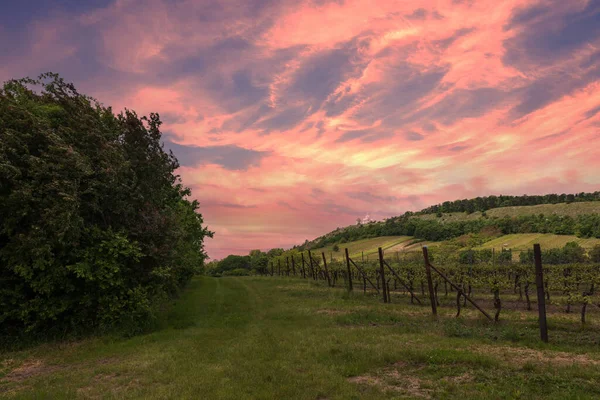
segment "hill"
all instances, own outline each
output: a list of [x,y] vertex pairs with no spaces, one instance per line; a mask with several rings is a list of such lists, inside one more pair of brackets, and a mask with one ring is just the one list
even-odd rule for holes
[[[362,239],[357,241],[340,244],[338,253],[332,250],[333,246],[311,249],[314,254],[320,256],[323,251],[326,255],[327,259],[336,259],[341,260],[344,256],[344,248],[348,247],[351,258],[360,259],[364,256],[364,259],[372,259],[377,256],[378,247],[381,247],[387,253],[414,251],[419,250],[424,244],[430,247],[447,244],[451,241],[434,242],[417,240],[413,237],[380,237],[369,239]],[[563,248],[568,242],[575,242],[584,248],[588,250],[600,244],[600,239],[595,238],[585,239],[579,238],[573,235],[535,234],[512,234],[499,236],[488,241],[479,246],[472,247],[476,250],[489,249],[495,249],[499,251],[504,248],[509,248],[513,250],[519,251],[531,249],[533,244],[537,243],[541,245],[543,249]],[[470,246],[463,246],[464,250]]]
[[[438,242],[455,238],[465,235],[478,234],[485,231],[487,237],[492,238],[507,234],[547,234],[573,236],[579,239],[600,238],[600,203],[597,191],[592,194],[531,196],[513,197],[505,201],[501,207],[487,208],[489,204],[497,201],[489,201],[487,197],[446,203],[430,207],[415,213],[410,212],[382,221],[359,224],[337,229],[302,245],[298,246],[298,250],[311,249],[331,250],[335,244],[352,243],[364,239],[384,237],[411,237],[416,240]],[[532,197],[535,201],[552,200],[568,198],[571,202],[525,205],[513,205],[522,202],[531,202]],[[461,208],[481,210],[469,211],[442,212],[442,210]],[[359,246],[361,251],[371,252],[373,247],[364,248]]]
[[[600,202],[592,202],[565,203],[551,204],[546,204],[530,206],[515,206],[494,208],[483,212],[478,211],[471,213],[464,212],[442,213],[441,221],[463,221],[476,220],[481,218],[485,215],[490,218],[501,218],[508,217],[512,218],[533,215],[538,215],[542,214],[546,216],[550,215],[567,216],[575,218],[581,215],[600,214]],[[441,218],[434,214],[415,215],[415,218],[428,220]]]

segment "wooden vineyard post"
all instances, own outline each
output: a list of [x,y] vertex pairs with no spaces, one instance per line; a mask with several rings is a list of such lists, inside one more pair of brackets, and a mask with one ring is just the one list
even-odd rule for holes
[[275,275],[274,274],[274,269],[273,262],[271,262],[271,276]]
[[350,263],[349,255],[348,250],[349,249],[345,248],[345,254],[347,267],[348,279],[348,289],[349,291],[353,291],[352,281],[352,277]]
[[384,303],[388,303],[388,292],[386,287],[385,274],[383,256],[383,252],[381,247],[378,248],[378,249],[380,265],[380,276],[382,284],[383,292],[383,299]]
[[331,283],[331,280],[328,271],[326,257],[323,251],[322,254],[322,258],[323,258],[325,274],[328,282],[328,286],[332,287]]
[[543,271],[541,255],[541,249],[539,244],[534,244],[534,255],[536,275],[537,297],[538,303],[539,321],[540,333],[542,341],[548,343],[548,335],[546,315],[545,296],[544,288]]
[[303,278],[306,279],[306,268],[305,264],[304,253],[301,253],[302,271]]
[[281,276],[281,263],[279,258],[278,261],[278,276]]
[[286,257],[286,262],[287,274],[288,278],[290,274],[290,270],[289,257]]
[[296,276],[295,261],[293,254],[291,257],[292,265],[293,275]]
[[431,274],[431,270],[429,260],[428,249],[425,245],[423,248],[424,261],[426,270],[426,275],[428,283],[428,286],[430,297],[431,306],[433,315],[437,317],[437,306],[435,296]]
[[317,279],[315,274],[313,264],[313,259],[310,250],[308,250],[309,261],[311,272],[311,274],[314,280],[316,280]]

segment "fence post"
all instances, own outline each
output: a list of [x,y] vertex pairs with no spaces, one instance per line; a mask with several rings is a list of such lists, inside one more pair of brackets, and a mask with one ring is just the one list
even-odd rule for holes
[[279,261],[281,261],[278,257],[278,276],[281,276],[281,262]]
[[326,257],[323,251],[322,254],[322,258],[323,258],[325,274],[328,282],[328,286],[332,287],[331,283],[331,280],[328,271]]
[[306,279],[306,268],[304,256],[304,255],[303,251],[301,254],[302,270],[303,279]]
[[383,291],[383,299],[384,303],[388,303],[388,296],[385,278],[385,274],[383,256],[383,252],[381,247],[378,248],[380,267],[380,273]]
[[293,254],[292,256],[291,254],[292,266],[294,276],[296,276],[295,261]]
[[545,296],[544,288],[543,271],[541,255],[541,249],[539,244],[534,244],[534,255],[536,275],[537,297],[538,302],[539,322],[540,332],[542,341],[548,343],[548,335],[546,315]]
[[348,289],[349,291],[353,291],[352,278],[350,263],[348,250],[349,249],[345,248],[345,254],[347,266],[348,280]]
[[313,260],[312,255],[310,250],[308,250],[309,261],[311,270],[311,274],[314,280],[318,279],[317,278],[315,272],[314,273]]
[[425,262],[426,274],[427,278],[430,297],[431,306],[433,315],[437,318],[437,306],[435,296],[432,279],[427,246],[423,246],[424,264]]

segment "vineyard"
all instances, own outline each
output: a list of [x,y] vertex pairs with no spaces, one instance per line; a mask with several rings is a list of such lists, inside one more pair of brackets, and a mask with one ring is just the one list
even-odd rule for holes
[[[497,322],[501,320],[503,310],[520,310],[540,314],[540,324],[546,313],[579,313],[582,327],[591,316],[600,318],[600,308],[594,296],[596,287],[600,284],[600,264],[593,250],[589,256],[575,243],[569,243],[563,248],[544,251],[537,245],[539,259],[537,263],[534,249],[516,252],[508,249],[497,252],[491,249],[450,252],[443,249],[423,247],[422,251],[386,252],[380,248],[376,260],[372,257],[353,259],[346,248],[344,260],[325,257],[325,253],[317,254],[308,251],[282,256],[272,262],[265,275],[272,276],[296,276],[326,283],[331,288],[345,288],[350,291],[361,290],[364,294],[377,295],[386,303],[394,301],[404,301],[419,306],[430,306],[434,315],[439,307],[456,309],[455,317],[459,317],[464,307],[476,307],[487,318]],[[536,264],[539,264],[540,275],[536,276]]]

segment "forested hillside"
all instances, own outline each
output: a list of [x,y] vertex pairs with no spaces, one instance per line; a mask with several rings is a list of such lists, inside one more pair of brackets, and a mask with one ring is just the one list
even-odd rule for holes
[[56,75],[46,74],[35,80],[8,81],[0,90],[0,335],[16,337],[27,333],[51,336],[123,326],[135,331],[151,320],[158,303],[175,294],[201,267],[206,257],[202,241],[211,234],[203,224],[197,202],[187,200],[190,193],[174,172],[179,166],[176,158],[162,149],[159,115],[140,117],[132,110],[115,115],[111,109],[82,94]]
[[[413,236],[418,239],[433,241],[447,240],[467,234],[479,233],[484,230],[495,231],[499,234],[530,233],[551,233],[561,235],[575,235],[581,238],[600,238],[600,201],[600,192],[569,195],[523,196],[519,197],[505,196],[493,196],[445,203],[416,212],[407,212],[400,216],[390,218],[384,221],[365,224],[359,224],[338,229],[300,246],[299,249],[318,248],[337,243],[343,243],[368,238],[383,236]],[[538,210],[524,203],[550,204],[543,210]],[[506,198],[501,207],[491,209],[486,207],[492,204],[497,204],[501,198]],[[572,203],[551,203],[565,198]],[[567,211],[568,207],[577,209],[573,212]],[[584,207],[597,204],[598,207]],[[514,206],[522,202],[523,206]],[[469,211],[459,211],[465,209]]]

